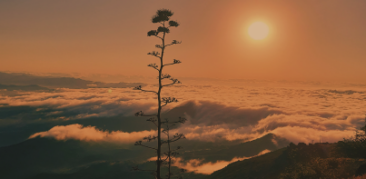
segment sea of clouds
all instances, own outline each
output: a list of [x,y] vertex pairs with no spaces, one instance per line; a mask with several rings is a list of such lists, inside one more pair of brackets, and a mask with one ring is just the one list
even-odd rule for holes
[[[178,103],[169,104],[164,109],[163,117],[175,121],[179,116],[187,118],[187,122],[172,129],[171,133],[183,133],[189,141],[217,142],[222,141],[250,141],[271,133],[295,143],[336,142],[354,136],[356,131],[365,125],[366,103],[366,86],[334,85],[281,83],[273,84],[263,82],[237,83],[216,83],[209,84],[193,83],[163,88],[163,97],[174,97],[178,99]],[[146,118],[134,116],[135,112],[142,111],[146,114],[154,114],[157,109],[157,97],[153,94],[127,88],[99,88],[77,89],[59,88],[53,91],[0,91],[0,109],[2,113],[0,117],[0,128],[3,134],[7,134],[0,138],[1,145],[10,145],[12,135],[17,142],[37,137],[46,137],[58,140],[67,140],[71,139],[89,142],[109,142],[132,146],[135,142],[148,135],[156,135],[156,130],[153,124],[146,125]],[[185,162],[180,162],[181,158],[176,158],[174,165],[198,173],[209,174],[224,167],[229,163],[248,158],[249,157],[236,157],[229,161],[220,161],[203,163],[201,159],[191,159]],[[143,88],[149,90],[156,90],[157,85],[148,85]],[[258,153],[258,155],[269,152],[268,150]]]
[[[179,102],[167,106],[164,110],[167,113],[176,111],[188,119],[186,123],[176,128],[174,132],[184,133],[188,140],[195,140],[212,141],[225,139],[230,141],[235,140],[253,140],[270,132],[296,143],[301,142],[309,143],[314,142],[335,142],[354,135],[356,130],[363,126],[366,112],[366,89],[361,87],[329,87],[306,85],[299,86],[288,84],[284,85],[252,84],[237,84],[223,84],[203,85],[197,84],[168,87],[164,90],[163,96],[170,96],[178,98]],[[110,141],[126,143],[131,143],[145,135],[153,135],[155,130],[130,131],[101,129],[94,126],[84,126],[78,123],[81,119],[96,117],[107,117],[120,115],[133,118],[135,112],[140,111],[153,114],[157,109],[156,95],[126,88],[103,88],[73,89],[61,88],[51,92],[18,92],[14,95],[1,95],[0,100],[1,107],[24,106],[30,106],[43,115],[37,119],[28,120],[26,115],[16,115],[0,118],[0,125],[4,127],[19,124],[51,123],[57,121],[68,121],[68,125],[56,125],[46,131],[39,131],[30,135],[30,138],[38,136],[45,137],[53,137],[60,140],[74,139],[81,140]],[[156,89],[155,85],[149,85],[144,88],[150,90]]]

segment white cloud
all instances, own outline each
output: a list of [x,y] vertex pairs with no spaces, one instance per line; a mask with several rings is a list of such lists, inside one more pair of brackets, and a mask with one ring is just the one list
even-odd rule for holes
[[[183,161],[183,159],[178,157],[173,159],[172,165],[181,168],[185,169],[189,172],[191,172],[208,175],[227,166],[228,164],[233,163],[237,161],[244,160],[259,156],[271,152],[270,150],[266,149],[254,156],[246,157],[235,157],[231,160],[229,161],[219,160],[215,162],[203,162],[203,160],[197,159],[192,159],[187,161]],[[153,158],[148,159],[148,161],[156,161],[156,157],[151,157]]]
[[[179,99],[180,103],[170,105],[167,110],[180,106],[187,116],[188,122],[175,130],[186,135],[188,139],[212,141],[219,139],[231,140],[242,139],[253,139],[270,132],[274,133],[295,142],[299,141],[308,142],[321,140],[325,142],[340,140],[352,133],[356,129],[364,125],[364,115],[366,111],[366,91],[351,87],[305,87],[273,86],[261,84],[246,85],[216,85],[182,85],[164,89],[162,96],[173,96]],[[136,112],[141,110],[147,113],[154,113],[156,109],[156,95],[135,91],[130,88],[114,88],[110,94],[107,88],[91,88],[89,89],[60,89],[54,92],[22,92],[20,96],[1,96],[0,104],[8,104],[12,106],[18,106],[27,105],[41,108],[45,106],[55,108],[56,111],[72,111],[75,116],[61,116],[66,112],[56,112],[48,114],[51,119],[69,120],[90,117],[123,115],[131,116]],[[314,135],[305,137],[300,133],[306,131],[323,136],[318,138]],[[147,86],[148,90],[156,89],[156,86]]]
[[133,143],[137,141],[142,139],[142,138],[150,135],[154,135],[157,131],[147,131],[129,132],[131,133],[120,131],[111,131],[113,132],[99,130],[94,127],[90,126],[84,127],[79,124],[73,124],[65,126],[56,126],[47,131],[35,133],[28,138],[43,137],[49,137],[54,138],[58,140],[67,140],[72,139],[86,141],[106,141],[122,143]]

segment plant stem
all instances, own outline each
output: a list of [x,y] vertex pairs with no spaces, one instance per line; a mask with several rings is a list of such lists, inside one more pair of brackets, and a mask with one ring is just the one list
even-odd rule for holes
[[[159,79],[159,83],[158,98],[158,116],[157,114],[158,122],[158,141],[157,160],[157,179],[161,179],[161,172],[160,174],[161,162],[161,107],[162,109],[161,102],[161,98],[162,80],[162,71],[164,66],[163,63],[163,59],[165,47],[165,32],[163,32],[162,45],[161,55],[160,60]],[[163,24],[163,27],[165,27],[165,21]]]

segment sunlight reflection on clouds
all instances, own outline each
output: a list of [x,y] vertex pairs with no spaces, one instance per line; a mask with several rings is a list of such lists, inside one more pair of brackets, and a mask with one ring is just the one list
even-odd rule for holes
[[[187,110],[196,110],[195,115],[189,116],[189,111],[185,111],[188,122],[176,130],[186,134],[188,139],[201,140],[214,140],[221,138],[228,140],[242,139],[246,140],[256,138],[271,132],[295,142],[327,141],[332,142],[340,140],[353,134],[356,128],[360,128],[363,124],[364,116],[366,112],[366,91],[359,88],[290,87],[255,86],[206,85],[180,85],[166,88],[162,96],[175,96],[180,102],[168,106],[165,111],[173,110],[175,107],[187,105]],[[113,88],[113,93],[108,93],[108,89],[104,88],[74,89],[61,88],[53,92],[19,92],[21,96],[1,96],[0,104],[8,104],[12,106],[48,106],[58,109],[66,109],[76,114],[66,118],[69,120],[89,117],[121,115],[132,116],[136,112],[141,110],[147,113],[153,113],[156,109],[156,95],[135,91],[130,88]],[[57,114],[50,112],[49,116],[62,120],[62,113]],[[310,131],[308,137],[300,136],[304,131]],[[146,89],[151,90],[157,87],[149,84]],[[331,136],[327,134],[338,134]]]
[[[203,162],[203,160],[197,159],[191,159],[186,161],[179,157],[177,157],[173,158],[173,160],[172,165],[177,167],[180,168],[185,169],[189,172],[191,172],[209,175],[210,174],[225,167],[229,164],[234,162],[248,159],[265,154],[271,152],[270,150],[266,149],[265,149],[256,155],[248,157],[235,157],[228,161],[223,160],[219,160],[215,162]],[[153,157],[149,159],[147,160],[149,161],[156,161],[157,157]]]

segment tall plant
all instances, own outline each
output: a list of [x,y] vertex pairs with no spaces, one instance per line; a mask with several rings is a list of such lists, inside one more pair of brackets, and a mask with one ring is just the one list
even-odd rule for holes
[[[171,122],[168,119],[162,120],[162,108],[168,104],[179,101],[173,97],[161,97],[162,88],[173,85],[181,83],[178,79],[173,78],[168,74],[163,74],[163,68],[167,66],[174,65],[181,63],[181,61],[175,59],[170,63],[164,63],[164,55],[166,48],[173,45],[182,43],[174,39],[171,43],[166,44],[166,35],[170,33],[170,27],[177,27],[180,25],[175,21],[169,19],[174,14],[169,10],[165,9],[161,9],[156,12],[152,19],[152,23],[156,23],[160,26],[155,30],[151,30],[146,34],[150,37],[155,37],[161,40],[161,44],[156,44],[155,47],[161,50],[160,52],[156,51],[149,52],[148,54],[159,59],[161,64],[152,63],[147,66],[150,67],[158,71],[158,91],[145,90],[140,86],[135,87],[134,90],[139,90],[144,92],[148,92],[156,94],[157,96],[158,107],[157,114],[148,115],[140,111],[135,114],[137,116],[146,116],[151,117],[146,120],[155,124],[157,128],[157,136],[148,136],[139,141],[136,142],[135,145],[143,146],[156,151],[157,156],[156,165],[156,170],[153,170],[153,173],[157,179],[161,179],[161,169],[164,162],[168,164],[168,171],[167,178],[170,179],[172,175],[171,171],[172,157],[179,153],[175,152],[182,147],[178,147],[174,151],[171,147],[171,143],[179,140],[185,138],[183,134],[177,134],[170,136],[170,126],[179,123],[184,123],[186,119],[180,117],[177,121]],[[143,143],[143,141],[149,142],[157,140],[157,146],[153,147],[149,145]],[[167,145],[167,152],[162,152],[162,147],[163,143]],[[170,80],[171,82],[163,85],[163,80]],[[142,170],[135,166],[134,170]],[[167,136],[163,139],[162,133]]]

